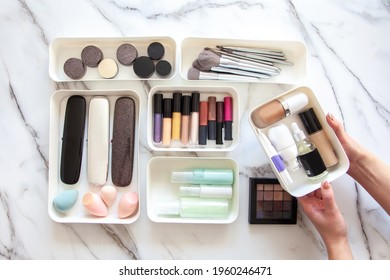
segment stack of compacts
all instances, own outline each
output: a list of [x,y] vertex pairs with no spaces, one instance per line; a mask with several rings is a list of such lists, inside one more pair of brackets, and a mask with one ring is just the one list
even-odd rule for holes
[[208,96],[206,100],[200,100],[200,92],[194,92],[190,95],[179,92],[174,92],[169,96],[165,96],[161,93],[154,94],[153,99],[153,141],[167,147],[179,143],[184,146],[189,145],[197,145],[204,146],[211,142],[217,145],[223,145],[224,141],[229,141],[233,140],[232,134],[233,112],[233,100],[231,96],[226,96],[221,100],[217,100],[217,96]]
[[[158,76],[163,78],[168,77],[171,73],[172,67],[169,61],[162,59],[165,53],[165,47],[159,42],[151,42],[147,48],[147,56],[139,56],[136,47],[129,43],[121,44],[116,51],[116,59],[121,65],[128,66],[133,66],[134,73],[140,78],[146,79],[152,76],[156,72]],[[75,80],[82,79],[86,73],[88,67],[93,68],[97,68],[99,74],[102,78],[111,79],[117,75],[119,70],[117,62],[112,58],[105,58],[101,49],[94,45],[88,45],[81,50],[81,59],[77,57],[72,57],[66,60],[63,67],[64,73],[70,78]]]

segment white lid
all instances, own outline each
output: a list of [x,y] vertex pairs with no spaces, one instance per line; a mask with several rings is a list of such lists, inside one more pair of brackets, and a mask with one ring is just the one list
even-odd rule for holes
[[279,124],[270,128],[268,131],[268,138],[277,151],[279,152],[293,145],[295,146],[295,142],[287,126],[283,124]]
[[279,124],[270,128],[268,131],[268,137],[270,141],[275,148],[286,164],[287,169],[291,170],[295,170],[299,168],[300,164],[297,158],[298,152],[297,147],[293,138],[287,126],[283,124]]
[[283,106],[286,106],[287,104],[287,108],[284,109],[287,109],[289,112],[289,114],[292,114],[296,113],[301,110],[308,105],[309,99],[308,101],[308,96],[304,93],[301,92],[293,95],[280,98],[280,100]]
[[228,198],[228,199],[232,197],[233,190],[231,185],[193,185],[189,186],[180,186],[179,189],[179,195],[182,196],[194,197],[215,198]]
[[160,202],[157,207],[156,211],[158,215],[179,215],[180,211],[180,204],[179,200],[175,200],[177,201],[172,201]]

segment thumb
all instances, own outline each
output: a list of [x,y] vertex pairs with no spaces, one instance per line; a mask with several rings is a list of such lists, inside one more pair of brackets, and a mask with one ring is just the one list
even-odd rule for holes
[[333,190],[329,182],[328,181],[324,181],[321,187],[321,194],[323,201],[325,210],[326,209],[327,209],[331,210],[335,208],[337,208],[336,202],[335,202]]

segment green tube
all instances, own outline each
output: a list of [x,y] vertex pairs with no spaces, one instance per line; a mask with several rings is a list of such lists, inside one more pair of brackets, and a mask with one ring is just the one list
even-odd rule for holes
[[171,183],[181,183],[202,184],[225,185],[232,185],[234,180],[234,175],[232,169],[217,169],[209,168],[211,169],[199,168],[195,168],[195,169],[179,171],[172,171],[171,176]]

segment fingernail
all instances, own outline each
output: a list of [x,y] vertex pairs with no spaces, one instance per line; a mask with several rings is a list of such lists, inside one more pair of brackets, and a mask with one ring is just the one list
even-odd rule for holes
[[329,112],[327,115],[330,120],[334,121],[334,117],[332,113]]
[[326,190],[328,190],[330,187],[330,185],[326,180],[322,182],[322,187]]

